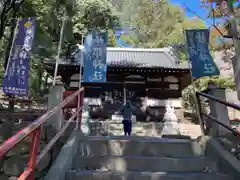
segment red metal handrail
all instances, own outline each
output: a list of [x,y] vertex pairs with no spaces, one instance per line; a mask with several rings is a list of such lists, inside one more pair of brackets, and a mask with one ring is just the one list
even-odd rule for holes
[[[82,87],[80,90],[76,91],[76,92],[65,99],[58,105],[44,114],[36,120],[31,124],[25,128],[16,133],[16,134],[0,145],[0,160],[14,147],[20,142],[27,137],[31,135],[32,135],[32,139],[31,144],[29,158],[27,167],[23,173],[22,173],[18,179],[19,180],[33,180],[34,178],[34,172],[37,166],[41,160],[51,148],[55,143],[62,135],[65,131],[71,122],[73,122],[77,116],[76,127],[77,128],[81,127],[77,125],[81,123],[81,115],[83,107],[83,104],[84,90]],[[38,151],[39,143],[40,143],[41,131],[45,122],[57,112],[62,109],[68,104],[76,98],[78,97],[79,96],[80,101],[78,101],[78,106],[77,110],[73,115],[66,123],[62,129],[54,136],[52,140],[48,143],[40,154],[41,155],[37,155]]]
[[47,110],[40,110],[36,112],[22,111],[24,112],[2,112],[1,110],[0,115],[0,116],[4,117],[9,116],[17,117],[21,116],[19,117],[24,116],[22,117],[27,116],[38,116],[42,115],[42,114],[47,112]]

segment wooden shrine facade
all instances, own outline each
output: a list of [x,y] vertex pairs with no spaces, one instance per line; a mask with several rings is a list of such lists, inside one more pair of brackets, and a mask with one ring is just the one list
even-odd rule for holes
[[[189,72],[187,69],[181,70],[172,69],[140,68],[108,68],[107,78],[107,82],[103,83],[88,83],[82,82],[82,84],[86,90],[84,96],[94,98],[102,96],[107,93],[116,96],[116,90],[119,95],[123,94],[124,87],[127,91],[127,96],[144,97],[160,99],[177,98],[181,97],[181,92],[189,83]],[[79,67],[75,71],[71,70],[66,70],[71,68],[69,67],[62,67],[60,65],[59,69],[63,69],[63,72],[60,71],[61,76],[65,85],[67,90],[74,90],[78,88],[79,82]],[[75,67],[71,67],[72,70]],[[96,91],[94,90],[99,89]]]
[[[92,83],[82,82],[82,84],[85,88],[85,98],[94,100],[95,101],[92,105],[108,104],[112,109],[112,113],[118,109],[123,102],[125,93],[127,100],[131,100],[134,105],[138,107],[139,111],[146,111],[147,107],[152,106],[153,109],[166,106],[160,102],[163,100],[174,99],[181,97],[182,90],[191,83],[189,68],[176,62],[176,57],[172,58],[166,51],[159,49],[147,50],[149,49],[135,49],[113,48],[109,48],[107,55],[107,61],[108,65],[107,72],[107,82],[101,83]],[[71,63],[59,64],[58,73],[61,76],[67,90],[75,90],[79,84],[79,65]],[[54,71],[54,63],[46,63],[46,70],[53,75]],[[151,105],[147,100],[155,100],[156,102]],[[124,58],[119,60],[113,58]],[[82,73],[84,71],[83,67]]]

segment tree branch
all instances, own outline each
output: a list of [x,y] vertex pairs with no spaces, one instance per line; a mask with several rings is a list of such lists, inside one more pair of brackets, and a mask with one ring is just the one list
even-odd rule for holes
[[7,6],[9,2],[10,1],[6,1],[3,5],[3,7],[0,17],[0,41],[2,37],[3,37],[5,29],[5,24],[6,18],[5,14],[9,11],[7,11]]
[[0,15],[0,41],[4,35],[6,25],[6,21],[7,19],[11,19],[11,17],[8,17],[8,13],[13,9],[13,11],[14,11],[12,16],[17,13],[21,6],[24,2],[24,0],[21,0],[20,2],[16,0],[13,0],[11,1],[8,0],[3,3],[3,7],[2,11]]
[[[5,55],[5,59],[4,66],[5,70],[7,68],[8,58],[10,56],[10,52],[12,44],[13,43],[15,43],[11,40],[14,38],[15,24],[16,24],[15,21],[17,17],[17,14],[21,6],[24,2],[24,0],[22,0],[20,3],[16,4],[17,3],[12,4],[13,13],[12,16],[11,29],[9,38],[7,47]],[[16,2],[15,0],[14,2]],[[1,39],[1,35],[0,37]]]

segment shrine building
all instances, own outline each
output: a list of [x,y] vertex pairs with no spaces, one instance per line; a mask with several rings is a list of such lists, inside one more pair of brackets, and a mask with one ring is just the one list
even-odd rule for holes
[[[85,101],[92,107],[97,107],[102,106],[107,111],[108,117],[115,113],[122,104],[124,95],[127,100],[131,100],[132,103],[137,109],[136,113],[137,119],[143,121],[147,120],[154,121],[161,121],[163,114],[164,114],[166,102],[170,102],[175,109],[177,110],[181,109],[181,102],[182,90],[191,83],[191,78],[188,63],[181,64],[178,58],[172,54],[170,48],[151,49],[131,48],[109,48],[107,50],[107,82],[101,83],[92,83],[82,82],[82,85],[85,89]],[[60,75],[65,86],[66,90],[77,90],[79,83],[80,61],[75,59],[69,60],[61,60],[58,69],[58,75]],[[49,74],[54,75],[55,62],[49,62],[45,62],[45,68]],[[179,116],[183,116],[181,110]],[[81,50],[85,49],[82,46]],[[82,71],[84,71],[84,66]]]

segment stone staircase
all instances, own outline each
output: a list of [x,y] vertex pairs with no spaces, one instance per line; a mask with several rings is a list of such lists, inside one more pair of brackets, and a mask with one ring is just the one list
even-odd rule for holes
[[[144,123],[142,122],[135,122],[134,124],[133,122],[132,135],[139,136],[147,136],[158,137],[162,137],[162,132],[164,125],[164,123],[148,122]],[[197,139],[196,138],[202,135],[201,130],[199,125],[178,123],[180,124],[178,125],[180,133],[180,134],[185,136],[189,136],[193,139]],[[116,136],[123,135],[123,126],[121,122],[105,122],[105,128],[109,135]]]
[[[122,120],[123,120],[121,116],[114,115],[111,120],[100,122],[100,120],[94,121],[91,122],[92,126],[96,126],[93,134],[90,130],[89,116],[87,112],[86,112],[84,113],[83,114],[83,118],[82,125],[81,127],[84,134],[92,136],[99,135],[119,136],[123,135],[123,127]],[[162,131],[165,125],[164,123],[158,122],[138,122],[136,121],[136,117],[134,117],[132,121],[133,122],[132,127],[132,135],[137,136],[147,136],[158,137],[162,137],[163,134]],[[202,133],[199,125],[182,123],[178,123],[179,130],[180,134],[184,136],[188,136],[194,139],[195,139],[203,134]]]
[[68,174],[68,179],[71,180],[216,180],[214,179],[223,180],[234,180],[226,174],[218,172],[217,162],[210,158],[205,156],[200,144],[196,141],[190,140],[170,139],[147,137],[132,136],[128,137],[122,136],[107,136],[105,137],[86,137],[80,141],[78,155],[74,159],[72,170]]

